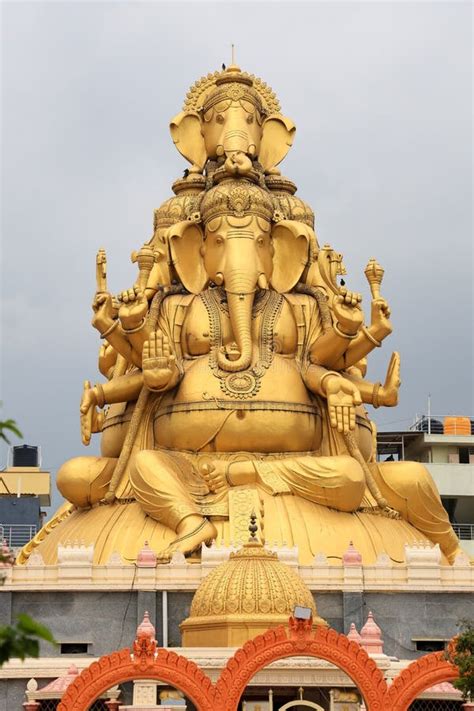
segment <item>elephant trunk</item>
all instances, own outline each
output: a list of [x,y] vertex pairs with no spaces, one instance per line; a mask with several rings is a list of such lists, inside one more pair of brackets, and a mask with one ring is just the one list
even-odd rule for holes
[[226,280],[225,286],[232,330],[239,354],[236,360],[229,360],[223,351],[218,352],[218,365],[222,369],[231,373],[248,369],[252,360],[252,336],[251,332],[252,310],[254,298],[256,278],[250,284],[248,276],[245,272],[238,273],[234,272],[232,280]]
[[227,131],[226,132],[223,137],[223,148],[226,155],[233,153],[248,153],[250,141],[247,131],[240,128],[234,128]]

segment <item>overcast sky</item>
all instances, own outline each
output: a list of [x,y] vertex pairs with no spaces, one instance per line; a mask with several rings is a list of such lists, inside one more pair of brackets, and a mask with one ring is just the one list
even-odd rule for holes
[[99,380],[96,362],[99,338],[90,325],[97,248],[106,247],[110,288],[115,292],[132,284],[137,273],[128,256],[151,235],[153,212],[170,194],[170,184],[187,165],[174,148],[168,132],[169,119],[179,112],[189,86],[199,77],[230,62],[230,44],[236,43],[238,64],[270,84],[297,127],[295,144],[281,167],[316,211],[318,237],[344,253],[349,287],[369,295],[363,272],[368,257],[375,256],[386,269],[382,292],[392,307],[395,331],[369,362],[369,378],[383,379],[391,350],[401,351],[403,383],[399,408],[377,411],[376,420],[383,429],[407,428],[416,413],[426,412],[427,396],[431,393],[433,414],[473,414],[473,278],[471,204],[471,4],[455,2],[320,2],[189,2],[3,2],[2,144],[2,416],[16,418],[28,443],[42,445],[43,465],[54,471],[69,457],[98,451],[98,437],[88,451],[80,442],[78,408],[83,379]]

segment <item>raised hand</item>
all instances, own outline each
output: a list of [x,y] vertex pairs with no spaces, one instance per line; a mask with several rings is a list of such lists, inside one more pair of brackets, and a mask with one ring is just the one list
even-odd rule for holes
[[363,313],[360,305],[362,300],[361,294],[349,291],[344,287],[340,287],[339,294],[333,299],[333,314],[337,322],[338,328],[344,333],[350,335],[356,334],[363,322]]
[[95,389],[91,387],[90,381],[85,381],[80,408],[81,438],[84,445],[89,446],[92,433],[101,432],[104,420],[104,413],[97,410],[97,397]]
[[170,381],[176,369],[176,358],[171,352],[169,341],[167,337],[160,329],[151,333],[149,339],[144,343],[142,355],[142,365],[144,384],[151,390],[162,390]]
[[92,320],[92,325],[101,333],[105,333],[113,323],[117,313],[113,303],[112,297],[110,293],[103,292],[99,293],[96,293],[92,304],[92,308],[94,313]]
[[381,404],[388,407],[396,406],[398,404],[399,388],[401,383],[400,376],[400,356],[398,352],[393,352],[388,367],[384,385],[381,389]]
[[331,426],[340,432],[345,434],[355,429],[356,419],[356,415],[355,408],[363,402],[357,388],[353,383],[341,376],[329,374],[325,377],[323,383],[325,393],[327,400]]
[[393,329],[391,322],[389,321],[390,313],[390,309],[386,300],[381,297],[372,300],[371,305],[371,323],[370,332],[377,340],[381,341],[391,333]]
[[148,311],[148,301],[144,293],[136,284],[133,288],[121,292],[117,297],[119,304],[119,317],[123,327],[127,330],[138,328],[146,316]]

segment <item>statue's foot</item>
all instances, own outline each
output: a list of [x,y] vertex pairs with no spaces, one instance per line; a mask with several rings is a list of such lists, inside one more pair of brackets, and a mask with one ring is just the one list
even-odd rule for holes
[[401,383],[400,378],[400,356],[398,352],[393,352],[388,367],[385,382],[379,392],[379,400],[381,405],[389,407],[395,406],[398,404],[399,394],[399,388]]
[[159,563],[168,563],[177,550],[185,555],[189,555],[200,549],[203,543],[209,545],[217,536],[217,531],[214,525],[206,518],[202,518],[200,523],[196,526],[196,516],[189,516],[181,523],[178,531],[179,535],[167,548],[162,551],[157,553],[157,559]]
[[381,506],[378,505],[374,506],[363,506],[357,510],[363,513],[368,513],[374,515],[382,516],[388,518],[396,520],[400,520],[402,518],[400,513],[391,507],[387,505],[388,506]]

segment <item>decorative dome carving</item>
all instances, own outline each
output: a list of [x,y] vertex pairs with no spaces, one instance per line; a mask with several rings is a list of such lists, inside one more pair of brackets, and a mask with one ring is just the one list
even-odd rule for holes
[[190,616],[181,625],[184,646],[236,646],[269,628],[287,623],[296,606],[311,608],[315,625],[327,625],[317,614],[316,607],[311,593],[299,575],[279,560],[276,553],[266,550],[258,540],[252,538],[239,551],[230,554],[229,560],[215,568],[204,580],[196,591],[190,610]]

